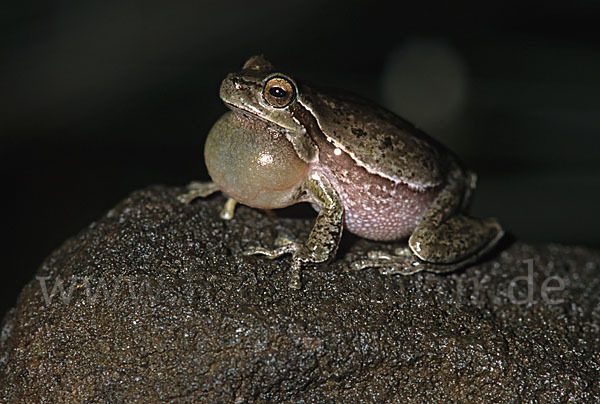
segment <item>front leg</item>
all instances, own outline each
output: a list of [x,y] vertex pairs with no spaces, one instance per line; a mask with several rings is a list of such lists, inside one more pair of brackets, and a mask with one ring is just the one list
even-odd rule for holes
[[[187,204],[198,198],[204,198],[216,192],[220,191],[219,187],[213,182],[204,182],[194,181],[187,185],[187,192],[177,197],[180,202]],[[225,220],[229,220],[233,219],[235,207],[237,202],[229,197],[220,213],[220,217]]]
[[292,263],[291,278],[289,284],[291,288],[297,289],[301,288],[301,270],[303,265],[320,263],[330,260],[335,255],[341,237],[343,226],[343,205],[337,193],[326,179],[314,173],[305,185],[305,190],[311,198],[311,202],[317,204],[321,209],[306,242],[300,243],[285,239],[278,239],[279,248],[271,250],[259,247],[250,248],[243,253],[247,255],[253,255],[257,254],[264,255],[271,259],[290,253],[292,254]]
[[187,185],[187,192],[178,196],[178,200],[183,203],[188,204],[194,200],[198,198],[204,198],[214,193],[219,191],[219,187],[213,182],[207,182],[193,181]]

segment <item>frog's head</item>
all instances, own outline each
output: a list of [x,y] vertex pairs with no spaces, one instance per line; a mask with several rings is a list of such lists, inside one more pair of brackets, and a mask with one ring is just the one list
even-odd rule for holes
[[298,97],[298,88],[296,82],[287,75],[276,72],[272,64],[262,56],[252,56],[244,65],[240,73],[231,73],[223,80],[220,90],[220,97],[231,109],[240,110],[250,115],[293,132],[302,130],[302,126],[292,117],[291,111]]

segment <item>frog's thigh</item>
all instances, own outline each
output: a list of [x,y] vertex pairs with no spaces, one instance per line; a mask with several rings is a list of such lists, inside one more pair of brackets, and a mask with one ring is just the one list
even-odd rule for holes
[[409,245],[412,251],[422,260],[428,263],[439,264],[466,264],[465,260],[471,262],[492,248],[503,234],[502,228],[494,218],[475,218],[457,212],[462,204],[461,184],[451,184],[444,189],[432,204],[409,239]]
[[204,182],[194,181],[187,185],[187,192],[178,196],[178,200],[183,203],[187,204],[198,198],[203,198],[208,196],[220,190],[214,182]]

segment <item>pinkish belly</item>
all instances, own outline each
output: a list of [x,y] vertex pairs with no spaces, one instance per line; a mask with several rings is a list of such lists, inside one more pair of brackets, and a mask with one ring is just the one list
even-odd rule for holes
[[390,192],[387,196],[377,196],[368,189],[360,193],[346,192],[342,191],[342,198],[345,210],[345,226],[350,232],[365,238],[384,241],[401,239],[411,235],[425,212],[435,197],[435,193],[431,191],[421,192],[412,191],[405,186],[395,186],[395,193]]
[[328,179],[343,201],[345,226],[350,232],[359,236],[373,240],[388,241],[405,238],[411,235],[423,215],[439,192],[439,187],[432,188],[422,191],[410,189],[407,185],[394,182],[378,175],[370,173],[358,164],[347,154],[336,151],[334,146],[320,137],[314,138],[319,148],[319,160],[311,165],[311,169],[319,173]]
[[354,167],[349,170],[342,170],[335,172],[323,167],[318,168],[329,180],[338,193],[343,202],[344,210],[345,226],[348,231],[359,236],[373,240],[388,241],[405,238],[411,235],[423,215],[439,191],[436,187],[425,191],[416,191],[403,184],[399,184],[368,172],[361,167]]

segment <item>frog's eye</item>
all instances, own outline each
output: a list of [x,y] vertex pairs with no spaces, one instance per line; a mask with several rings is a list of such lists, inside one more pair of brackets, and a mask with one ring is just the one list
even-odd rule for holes
[[291,104],[295,98],[296,92],[294,84],[287,78],[279,76],[276,76],[269,79],[265,84],[263,90],[263,96],[267,103],[276,108],[284,108]]

